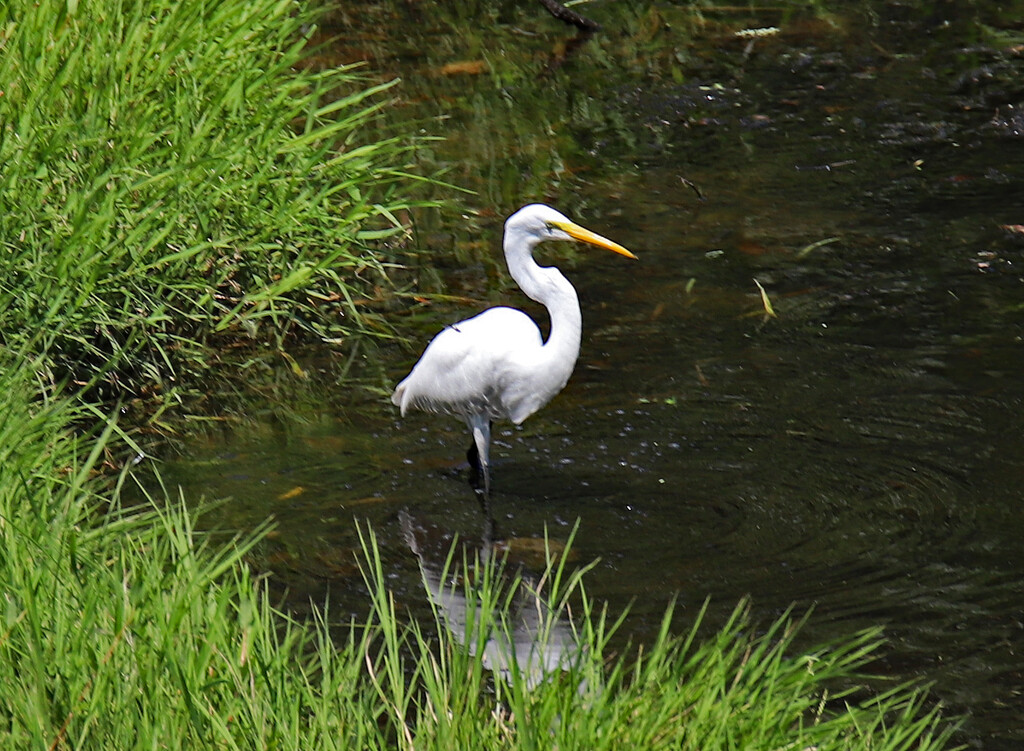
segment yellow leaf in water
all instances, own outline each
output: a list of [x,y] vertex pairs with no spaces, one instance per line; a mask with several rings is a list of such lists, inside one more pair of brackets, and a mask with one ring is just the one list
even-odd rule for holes
[[368,497],[364,497],[356,499],[346,500],[343,505],[344,508],[349,508],[354,506],[358,506],[370,504],[382,503],[386,501],[386,498],[378,496],[372,496]]
[[306,489],[302,486],[297,486],[283,493],[278,496],[277,500],[282,501],[291,499],[296,497],[302,494]]
[[440,68],[439,73],[446,76],[461,75],[478,75],[484,72],[486,65],[485,61],[481,60],[475,60],[471,61],[459,61],[448,63]]
[[763,306],[766,314],[771,317],[777,317],[770,300],[765,290],[761,284],[757,279],[754,279],[755,283],[759,289]]

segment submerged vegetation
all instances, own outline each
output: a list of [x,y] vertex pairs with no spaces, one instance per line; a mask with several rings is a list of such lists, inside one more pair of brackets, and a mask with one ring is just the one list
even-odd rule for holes
[[[338,628],[327,609],[303,623],[276,609],[247,556],[266,528],[224,544],[196,530],[197,513],[170,492],[141,507],[123,507],[120,494],[132,471],[103,465],[107,456],[135,449],[97,397],[116,399],[146,388],[169,390],[184,370],[205,367],[211,337],[240,332],[277,345],[292,330],[333,337],[365,327],[356,299],[383,276],[387,260],[381,240],[406,231],[399,211],[410,203],[401,165],[409,149],[404,139],[365,140],[363,126],[374,118],[385,86],[362,85],[348,67],[317,72],[303,66],[310,17],[288,1],[252,0],[195,4],[140,0],[94,4],[13,1],[0,8],[0,238],[0,619],[0,742],[18,748],[565,748],[939,749],[951,732],[919,690],[902,685],[872,696],[860,676],[879,643],[875,631],[806,654],[792,654],[794,629],[785,618],[759,634],[741,610],[709,641],[670,634],[668,616],[656,640],[642,650],[615,655],[609,645],[617,623],[588,599],[566,556],[548,565],[529,649],[545,653],[555,632],[572,634],[552,670],[541,675],[518,668],[517,655],[498,665],[489,643],[515,644],[517,623],[507,615],[513,594],[532,585],[500,568],[452,557],[425,598],[433,604],[434,621],[422,626],[395,606],[372,535],[364,537],[364,570],[372,600],[367,621]],[[458,596],[468,617],[458,627],[441,604]]]

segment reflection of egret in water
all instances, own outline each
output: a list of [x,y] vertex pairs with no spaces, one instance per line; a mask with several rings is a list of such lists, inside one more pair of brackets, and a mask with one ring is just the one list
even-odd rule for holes
[[[493,598],[485,596],[467,598],[468,588],[462,585],[449,567],[453,559],[439,541],[432,543],[430,530],[414,521],[409,513],[402,511],[399,516],[403,534],[411,550],[417,557],[422,578],[431,602],[443,623],[458,642],[468,647],[471,654],[476,654],[482,642],[482,665],[510,684],[515,670],[528,688],[533,688],[556,670],[569,670],[578,647],[573,633],[559,613],[552,610],[536,583],[521,573],[506,580],[507,588]],[[484,577],[489,574],[487,567],[494,564],[484,560]],[[484,550],[490,549],[490,540],[484,540]],[[486,641],[480,631],[481,627],[487,629]]]

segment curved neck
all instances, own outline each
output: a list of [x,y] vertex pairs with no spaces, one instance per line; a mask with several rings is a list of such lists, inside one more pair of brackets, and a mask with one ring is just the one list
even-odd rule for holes
[[582,325],[582,317],[577,294],[573,286],[556,267],[540,267],[533,258],[532,253],[538,243],[537,239],[524,233],[507,232],[504,241],[504,252],[511,276],[528,296],[546,307],[551,321],[550,334],[542,349],[552,368],[565,370],[565,380],[572,371],[580,349]]

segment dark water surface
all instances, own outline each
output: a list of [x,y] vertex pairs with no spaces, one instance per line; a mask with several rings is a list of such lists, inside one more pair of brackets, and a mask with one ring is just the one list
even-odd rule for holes
[[[580,7],[606,23],[605,32],[562,57],[570,32],[526,3],[508,5],[474,34],[453,33],[460,20],[376,5],[363,18],[339,18],[340,56],[369,58],[372,69],[404,76],[406,110],[451,139],[424,156],[449,168],[449,179],[478,191],[465,205],[480,209],[469,232],[454,213],[425,217],[420,240],[443,267],[450,290],[473,304],[436,304],[410,317],[409,337],[422,344],[442,326],[495,302],[511,303],[545,319],[500,273],[500,221],[520,204],[541,198],[638,253],[641,261],[550,247],[541,255],[565,268],[581,295],[585,330],[580,362],[566,390],[520,429],[497,428],[493,479],[499,531],[526,552],[545,532],[562,539],[579,519],[578,560],[601,559],[588,579],[590,594],[633,611],[626,630],[642,640],[677,594],[681,630],[706,597],[720,619],[746,594],[765,621],[790,606],[815,609],[805,637],[811,642],[882,623],[891,641],[883,671],[935,682],[933,696],[968,718],[959,740],[979,749],[1010,749],[1024,746],[1024,204],[1024,25],[1018,3],[981,11],[972,3],[876,4],[842,17],[765,12],[700,17],[683,7],[592,3]],[[163,471],[191,497],[232,497],[212,518],[228,528],[249,528],[273,514],[279,527],[264,547],[265,563],[298,603],[330,595],[337,616],[361,610],[354,520],[367,519],[380,534],[396,589],[414,608],[423,603],[416,566],[396,522],[402,508],[446,534],[479,535],[482,517],[465,478],[466,430],[456,421],[416,414],[399,422],[383,388],[352,386],[298,409],[301,420],[252,420],[203,440]],[[371,386],[394,385],[421,352],[418,343],[361,356],[353,373]],[[447,62],[485,60],[484,72],[439,72]],[[781,33],[749,43],[734,31],[777,25]],[[390,22],[410,31],[380,39],[366,27]],[[755,279],[763,285],[778,317],[765,317]]]

